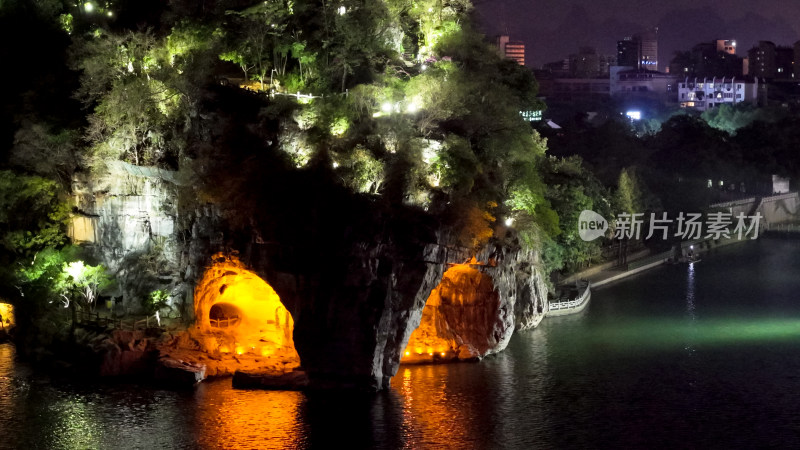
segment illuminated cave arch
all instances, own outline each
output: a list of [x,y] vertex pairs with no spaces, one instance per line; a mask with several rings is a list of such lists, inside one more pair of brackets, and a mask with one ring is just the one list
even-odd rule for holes
[[420,363],[472,358],[485,355],[496,343],[495,331],[500,307],[499,295],[490,276],[469,264],[460,264],[452,267],[445,272],[440,283],[431,293],[423,309],[420,324],[412,333],[401,357],[401,363]]
[[281,302],[279,297],[272,287],[256,274],[248,269],[234,256],[214,255],[212,266],[207,269],[195,290],[195,316],[201,333],[217,336],[219,343],[218,350],[222,352],[254,353],[266,356],[278,350],[290,350],[295,353],[293,338],[294,321],[291,315]]

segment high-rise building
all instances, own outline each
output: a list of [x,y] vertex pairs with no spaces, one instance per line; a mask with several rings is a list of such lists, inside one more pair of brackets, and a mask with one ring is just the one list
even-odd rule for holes
[[645,69],[654,71],[658,71],[658,51],[657,28],[633,35],[617,42],[617,65],[631,67],[638,69]]
[[525,65],[525,46],[523,42],[519,41],[511,41],[508,35],[502,35],[497,37],[497,46],[503,56],[503,57],[514,60],[520,65]]
[[748,71],[749,75],[767,78],[774,78],[776,73],[776,47],[774,43],[770,41],[759,41],[758,45],[751,48],[748,52],[749,66]]
[[657,28],[653,28],[653,29],[645,31],[634,36],[634,38],[640,42],[640,63],[639,68],[658,71],[658,49]]
[[617,65],[636,68],[638,69],[641,56],[641,47],[640,42],[632,37],[627,37],[622,40],[617,42]]

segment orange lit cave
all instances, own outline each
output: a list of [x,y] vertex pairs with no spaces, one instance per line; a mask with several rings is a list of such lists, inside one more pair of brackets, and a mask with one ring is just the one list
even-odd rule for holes
[[474,359],[490,353],[497,345],[499,336],[503,333],[496,332],[502,326],[499,295],[495,288],[491,277],[483,272],[473,264],[461,264],[451,268],[444,273],[442,280],[432,292],[423,309],[420,324],[413,332],[401,357],[401,363],[428,363]]
[[293,343],[294,322],[290,313],[281,302],[277,293],[265,281],[248,269],[236,257],[217,255],[213,258],[214,263],[205,273],[195,289],[195,314],[197,326],[192,335],[200,344],[201,349],[211,357],[211,361],[203,361],[208,367],[208,375],[222,375],[231,374],[237,370],[269,372],[277,375],[290,372],[299,367],[300,360]]

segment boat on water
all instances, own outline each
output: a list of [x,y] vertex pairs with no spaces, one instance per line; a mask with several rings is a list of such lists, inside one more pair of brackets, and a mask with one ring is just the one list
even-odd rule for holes
[[671,259],[666,262],[669,264],[675,265],[680,264],[690,264],[699,262],[703,259],[696,255],[690,256],[685,256],[675,259]]

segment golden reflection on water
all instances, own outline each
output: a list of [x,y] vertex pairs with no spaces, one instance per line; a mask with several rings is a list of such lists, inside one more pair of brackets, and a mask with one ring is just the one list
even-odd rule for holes
[[408,440],[424,444],[441,443],[445,442],[456,443],[460,446],[479,441],[474,433],[482,427],[476,427],[475,403],[461,392],[450,390],[447,385],[448,371],[453,368],[446,365],[422,365],[420,366],[401,366],[396,376],[392,378],[391,386],[399,395],[403,413],[402,422]]
[[300,409],[306,399],[302,392],[280,391],[247,391],[231,389],[229,380],[211,381],[198,386],[195,397],[197,408],[195,421],[198,444],[205,448],[245,449],[260,448],[302,448],[304,443],[298,438],[303,435],[303,426],[298,420]]

